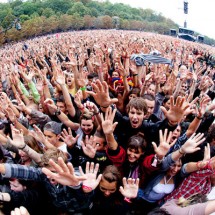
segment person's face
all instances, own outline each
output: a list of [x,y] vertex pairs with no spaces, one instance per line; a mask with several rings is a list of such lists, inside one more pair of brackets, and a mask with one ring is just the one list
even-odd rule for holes
[[144,112],[142,110],[138,110],[133,107],[129,110],[129,113],[128,113],[130,121],[132,128],[137,128],[141,126],[145,115],[144,116]]
[[187,83],[183,83],[181,87],[183,91],[184,90],[185,93],[187,90]]
[[148,90],[147,89],[147,94],[149,94],[155,96],[155,85],[154,84],[150,84]]
[[100,137],[94,136],[93,140],[93,144],[94,143],[98,146],[97,151],[102,151],[106,149],[106,145],[105,144],[106,140],[105,139]]
[[87,85],[90,86],[91,86],[92,83],[94,83],[94,79],[92,78],[88,78],[88,82]]
[[178,125],[174,131],[173,130],[172,136],[170,142],[172,143],[175,139],[179,138],[181,131],[181,127]]
[[181,160],[177,160],[179,161],[176,161],[176,163],[170,167],[170,168],[167,173],[168,176],[172,176],[172,177],[176,175],[180,170],[182,166]]
[[56,143],[57,143],[59,138],[57,137],[59,136],[50,131],[46,130],[44,130],[44,134],[47,139],[51,144],[56,145]]
[[127,154],[128,160],[130,163],[133,163],[137,161],[141,156],[142,154],[143,156],[143,153],[141,149],[140,148],[137,150],[132,148],[128,148],[127,150]]
[[16,192],[21,192],[25,190],[27,188],[21,184],[16,178],[15,180],[11,181],[13,180],[9,181],[11,190],[15,191]]
[[145,101],[147,105],[148,111],[146,115],[146,119],[147,118],[153,113],[155,104],[155,101],[151,101],[147,99],[145,99]]
[[57,102],[56,105],[63,113],[66,113],[67,111],[66,106],[64,102]]
[[170,108],[170,99],[165,103],[163,105],[168,111]]
[[29,161],[30,159],[30,158],[23,150],[19,150],[19,154],[22,161],[23,162]]
[[58,98],[60,95],[56,88],[54,88],[54,93],[53,94],[54,98]]
[[81,128],[83,132],[87,135],[91,133],[93,129],[94,125],[92,120],[91,119],[87,120],[83,119],[81,121]]
[[43,104],[39,104],[38,109],[40,112],[44,112],[42,105]]
[[129,101],[132,99],[137,97],[137,95],[135,94],[130,94],[129,97]]
[[119,76],[118,72],[113,72],[112,74],[112,78],[116,78],[119,77]]
[[107,197],[108,197],[112,194],[116,192],[117,188],[117,184],[116,180],[115,182],[109,182],[103,178],[102,178],[99,184],[100,191],[103,192],[104,196]]
[[31,101],[33,101],[33,96],[31,92],[29,92],[28,100],[29,99]]
[[166,74],[163,74],[161,78],[161,84],[164,84],[165,83],[167,79]]
[[67,85],[70,86],[74,83],[74,76],[75,75],[71,74],[67,76],[66,81]]

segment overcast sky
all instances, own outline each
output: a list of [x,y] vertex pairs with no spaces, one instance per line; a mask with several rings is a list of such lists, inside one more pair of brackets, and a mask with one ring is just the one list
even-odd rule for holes
[[201,34],[215,39],[215,27],[214,23],[215,17],[215,0],[188,0],[188,15],[183,14],[183,4],[184,0],[108,0],[113,3],[120,2],[126,4],[128,4],[133,7],[149,8],[159,13],[159,11],[162,15],[171,19],[181,26],[183,27],[185,19],[187,21],[187,26],[188,28],[197,32]]

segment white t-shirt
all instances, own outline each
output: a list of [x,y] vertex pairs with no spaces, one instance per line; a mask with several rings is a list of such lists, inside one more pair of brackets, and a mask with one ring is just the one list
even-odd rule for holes
[[[215,186],[213,187],[212,187],[211,191],[207,196],[208,200],[215,200]],[[214,212],[209,215],[215,215],[215,212]]]

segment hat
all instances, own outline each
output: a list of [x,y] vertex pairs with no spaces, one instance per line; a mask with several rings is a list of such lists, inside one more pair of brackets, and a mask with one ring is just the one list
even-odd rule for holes
[[61,133],[62,125],[62,123],[58,123],[54,121],[49,121],[51,122],[46,123],[43,129],[43,130],[47,130],[52,132],[56,134],[57,135]]

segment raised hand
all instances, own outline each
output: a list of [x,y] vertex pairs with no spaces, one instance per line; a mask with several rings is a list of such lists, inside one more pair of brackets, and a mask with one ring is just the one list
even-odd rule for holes
[[85,155],[86,155],[91,158],[94,158],[97,150],[99,146],[99,145],[93,142],[93,136],[90,137],[90,139],[87,135],[86,137],[86,139],[85,143],[82,141],[81,140],[82,149]]
[[47,105],[49,110],[51,113],[52,114],[53,114],[57,111],[57,107],[52,99],[49,98],[45,100],[44,103],[45,104]]
[[8,107],[5,111],[6,114],[10,121],[13,123],[17,120],[16,116],[12,109]]
[[65,84],[65,76],[64,72],[60,69],[58,69],[57,72],[57,79],[56,80],[58,84],[63,85]]
[[46,138],[42,131],[35,125],[33,125],[34,129],[34,131],[30,131],[29,135],[30,134],[32,136],[38,141],[42,143],[44,143],[46,140]]
[[96,83],[92,83],[93,91],[86,91],[89,95],[93,96],[97,104],[101,106],[102,107],[107,107],[112,104],[118,102],[118,99],[114,98],[111,99],[109,95],[109,89],[107,84],[104,80],[102,83],[98,80],[96,80]]
[[12,139],[9,137],[8,138],[11,144],[18,148],[23,149],[21,148],[25,147],[25,144],[22,129],[21,131],[17,129],[12,125],[11,125]]
[[94,113],[95,114],[99,113],[99,109],[98,108],[95,104],[95,103],[88,101],[83,105],[89,110],[89,111]]
[[74,101],[79,109],[80,109],[84,106],[83,105],[81,102],[82,98],[80,97],[82,97],[82,93],[79,91],[75,94],[74,99]]
[[200,105],[198,109],[198,115],[199,117],[203,117],[206,111],[206,108],[208,104],[211,100],[210,97],[206,96],[205,96],[201,99],[200,104]]
[[139,179],[138,177],[135,181],[135,179],[129,178],[126,180],[125,176],[123,179],[123,185],[122,187],[121,185],[119,190],[123,196],[130,199],[131,198],[136,198],[137,196],[139,185]]
[[73,137],[72,132],[70,127],[68,127],[68,133],[66,129],[63,129],[62,133],[61,131],[61,137],[60,135],[61,139],[65,142],[63,143],[66,143],[68,147],[72,148],[74,146],[78,139],[80,135],[79,134],[75,137]]
[[202,137],[205,135],[200,133],[196,134],[194,133],[185,143],[181,148],[180,147],[181,152],[185,154],[185,153],[189,154],[187,153],[193,153],[201,149],[199,148],[201,147],[197,147],[206,140],[205,139],[205,138]]
[[[170,141],[172,136],[172,132],[169,132],[169,134],[168,134],[168,130],[166,128],[163,135],[162,130],[159,130],[159,136],[160,142],[158,148],[155,142],[152,142],[153,147],[156,154],[158,158],[159,159],[161,160],[162,158],[166,156],[166,155],[170,149],[175,143],[177,140],[178,139],[174,140],[170,145]],[[167,137],[167,133],[168,135]]]
[[205,145],[204,154],[203,162],[204,161],[209,161],[211,157],[210,146],[210,145],[208,142],[206,147]]
[[105,135],[113,134],[114,131],[118,122],[113,123],[115,114],[116,113],[116,109],[112,110],[112,109],[110,106],[106,111],[105,115],[105,119],[102,113],[101,115],[102,127],[102,128]]
[[88,192],[94,190],[98,185],[101,179],[102,175],[101,173],[97,178],[97,174],[99,169],[99,164],[97,164],[95,165],[92,161],[91,163],[87,162],[86,165],[85,176],[87,179],[83,181],[83,190],[84,192]]
[[28,211],[25,207],[21,206],[20,208],[15,208],[15,209],[11,211],[11,215],[30,215]]
[[170,123],[170,124],[175,125],[180,122],[183,118],[185,113],[185,111],[189,106],[189,104],[185,105],[184,106],[185,98],[185,97],[178,96],[175,103],[174,102],[173,96],[171,96],[170,99],[170,109],[167,111],[165,107],[162,106],[161,108],[164,114]]
[[41,78],[39,79],[37,79],[36,83],[36,87],[38,91],[38,92],[42,92],[44,88],[43,81],[43,79]]
[[48,168],[43,167],[42,170],[43,173],[49,178],[53,179],[57,182],[63,185],[70,186],[78,186],[80,183],[81,182],[87,179],[83,172],[81,168],[79,169],[81,174],[80,176],[76,175],[72,164],[71,163],[67,163],[67,165],[61,157],[58,158],[58,163],[56,163],[51,159],[49,160],[49,164],[52,169],[52,171]]

